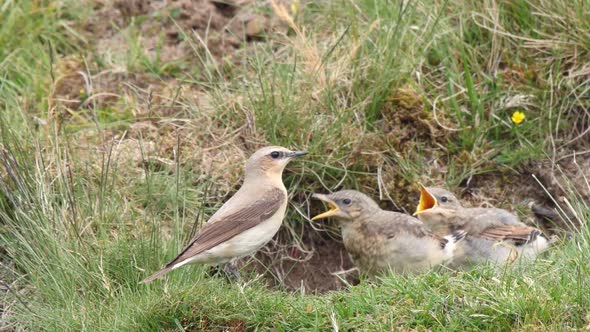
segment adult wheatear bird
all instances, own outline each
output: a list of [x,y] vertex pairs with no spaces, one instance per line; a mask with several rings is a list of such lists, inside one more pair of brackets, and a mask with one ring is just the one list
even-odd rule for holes
[[344,245],[352,260],[362,273],[371,276],[384,272],[390,269],[398,273],[406,273],[423,272],[435,266],[452,260],[454,252],[455,244],[463,238],[465,232],[458,232],[449,236],[440,237],[429,231],[418,219],[405,214],[382,210],[371,198],[357,191],[351,190],[345,190],[326,195],[314,194],[314,197],[326,202],[330,207],[329,211],[316,216],[312,220],[330,217],[336,217],[339,221]]
[[452,265],[467,265],[489,261],[494,262],[511,262],[520,257],[530,259],[534,258],[549,247],[549,242],[539,229],[523,224],[517,216],[504,209],[492,208],[464,208],[458,199],[449,191],[441,188],[420,186],[421,197],[415,214],[428,227],[438,235],[463,229],[467,233],[466,239],[458,247],[458,253]]
[[307,151],[291,151],[282,147],[273,146],[263,148],[257,151],[248,159],[245,169],[245,178],[241,187],[208,221],[176,258],[159,271],[146,278],[141,282],[146,283],[158,278],[172,270],[189,263],[217,264],[226,263],[238,258],[252,254],[265,245],[275,235],[282,223],[287,205],[287,191],[282,181],[282,173],[286,165],[292,158],[306,155]]

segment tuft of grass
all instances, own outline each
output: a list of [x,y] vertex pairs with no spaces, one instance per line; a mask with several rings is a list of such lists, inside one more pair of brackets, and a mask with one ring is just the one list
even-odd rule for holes
[[[9,179],[1,182],[3,202],[0,216],[5,223],[0,239],[16,267],[14,275],[26,272],[26,279],[16,279],[11,287],[25,291],[8,294],[12,298],[18,298],[27,305],[15,305],[10,317],[22,328],[56,330],[107,330],[216,329],[242,327],[248,329],[340,329],[344,330],[365,329],[375,330],[401,328],[448,330],[482,329],[489,330],[521,328],[542,329],[580,328],[589,325],[587,293],[590,289],[590,272],[586,263],[590,257],[590,234],[586,227],[530,266],[515,266],[507,270],[484,266],[469,272],[434,271],[424,275],[408,277],[392,275],[376,282],[364,282],[348,289],[323,295],[269,290],[256,276],[246,283],[229,283],[222,278],[207,277],[205,269],[197,267],[174,271],[166,279],[147,285],[138,285],[146,269],[155,269],[175,254],[184,239],[183,232],[175,232],[169,241],[162,242],[160,233],[135,237],[139,223],[130,228],[109,214],[125,210],[115,187],[106,185],[93,195],[75,194],[76,188],[87,182],[83,177],[68,178],[67,172],[58,172],[49,179],[44,168],[26,168],[43,151],[36,151],[35,155],[24,154],[19,145],[3,143],[2,166],[9,171]],[[153,190],[147,197],[154,203],[183,191],[174,189],[174,181],[160,182],[161,174],[153,173],[145,179]],[[156,205],[145,222],[165,220],[165,205]],[[117,175],[106,171],[100,183],[116,181]],[[71,207],[79,208],[78,216],[94,216],[94,220],[75,219]],[[183,213],[172,213],[176,225],[184,218]],[[588,205],[579,205],[581,213],[590,213]],[[62,199],[71,195],[77,198],[74,204]],[[101,200],[98,211],[91,208],[97,199]],[[175,198],[172,202],[175,211],[183,210],[173,202],[183,202]],[[2,132],[8,136],[10,131],[3,127]],[[57,191],[65,196],[51,195]]]
[[[529,165],[560,151],[582,148],[588,127],[587,70],[590,40],[588,10],[581,2],[518,1],[514,2],[404,1],[395,4],[372,0],[303,4],[295,15],[276,1],[258,11],[277,19],[283,28],[268,34],[262,43],[243,42],[238,66],[212,55],[203,36],[179,28],[179,36],[194,52],[173,61],[164,61],[164,34],[151,50],[145,50],[141,26],[150,16],[132,18],[115,32],[126,45],[118,55],[92,46],[100,37],[83,33],[83,21],[94,12],[73,1],[8,1],[0,7],[0,145],[0,278],[8,290],[2,301],[3,320],[16,329],[47,330],[213,330],[229,328],[255,330],[388,330],[397,329],[436,330],[581,329],[589,326],[589,230],[584,226],[530,266],[517,266],[506,270],[484,266],[468,272],[437,271],[414,277],[392,276],[320,295],[304,287],[296,291],[270,287],[252,271],[244,283],[229,283],[202,267],[186,267],[148,286],[137,283],[172,258],[198,228],[239,186],[242,164],[249,153],[261,145],[274,144],[311,150],[308,160],[291,164],[284,176],[291,202],[284,229],[267,254],[278,260],[285,256],[285,244],[310,251],[305,215],[315,211],[316,205],[307,200],[312,192],[354,187],[409,211],[416,201],[415,182],[443,183],[454,189],[482,174],[524,175]],[[570,205],[582,226],[589,219],[590,209],[573,183],[570,189]],[[517,125],[509,119],[514,110],[525,112],[527,120]],[[171,11],[172,20],[181,14]]]

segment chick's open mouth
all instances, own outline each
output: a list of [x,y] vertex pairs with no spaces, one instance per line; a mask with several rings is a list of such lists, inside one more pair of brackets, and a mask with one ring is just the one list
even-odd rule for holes
[[425,187],[421,185],[420,188],[420,200],[415,213],[413,214],[416,215],[433,208],[438,204],[435,198],[427,191]]
[[317,215],[310,220],[314,220],[313,221],[321,219],[330,217],[334,215],[340,211],[339,207],[331,200],[326,197],[322,195],[315,195],[315,197],[327,203],[330,209],[327,211],[318,215]]

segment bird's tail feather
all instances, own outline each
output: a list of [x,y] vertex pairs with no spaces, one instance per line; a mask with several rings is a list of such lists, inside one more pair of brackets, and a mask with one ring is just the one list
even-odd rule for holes
[[467,232],[463,230],[459,230],[452,233],[444,237],[447,241],[444,248],[443,249],[444,253],[445,261],[449,261],[452,260],[455,254],[456,246],[456,244],[464,239],[467,234]]
[[164,275],[173,269],[173,266],[166,266],[166,267],[158,271],[141,281],[140,283],[148,283]]
[[463,230],[459,230],[452,233],[451,236],[455,243],[456,243],[464,239],[467,234],[467,232]]
[[539,230],[535,229],[529,233],[528,240],[527,238],[526,243],[536,242],[535,241],[541,234],[542,236],[542,232]]

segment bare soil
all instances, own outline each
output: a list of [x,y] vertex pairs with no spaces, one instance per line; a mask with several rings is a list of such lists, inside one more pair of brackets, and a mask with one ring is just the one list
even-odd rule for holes
[[[319,232],[306,225],[299,246],[292,245],[293,240],[285,236],[279,236],[278,242],[282,242],[282,245],[275,244],[267,247],[267,251],[260,252],[257,256],[258,262],[252,267],[254,271],[263,275],[269,286],[282,288],[290,290],[302,290],[306,292],[319,293],[343,288],[349,285],[354,285],[358,283],[359,272],[354,267],[343,245],[337,237],[331,236],[325,231]],[[331,227],[331,232],[335,234],[335,228]]]
[[[245,43],[261,38],[265,30],[273,28],[269,19],[252,11],[252,2],[245,0],[228,1],[216,0],[165,0],[161,1],[139,0],[128,1],[124,0],[106,1],[95,1],[95,15],[87,22],[86,31],[95,36],[100,36],[97,42],[97,49],[108,49],[123,53],[130,47],[122,31],[132,25],[141,37],[142,45],[152,56],[158,56],[161,62],[169,62],[177,60],[185,60],[199,56],[193,51],[206,47],[204,56],[211,55],[218,59],[232,56]],[[195,36],[200,45],[191,45],[191,39],[189,35]]]

